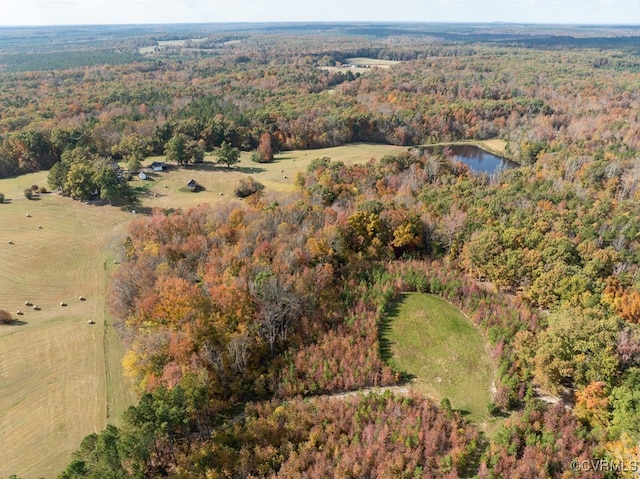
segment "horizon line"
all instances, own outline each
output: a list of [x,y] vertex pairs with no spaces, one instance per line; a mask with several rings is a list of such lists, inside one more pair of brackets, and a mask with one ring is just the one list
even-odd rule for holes
[[366,24],[383,25],[387,24],[400,25],[467,25],[490,26],[496,25],[515,26],[587,27],[595,27],[640,28],[640,23],[598,23],[564,22],[506,21],[502,20],[488,21],[442,20],[419,21],[415,20],[391,20],[387,21],[375,20],[296,20],[244,21],[231,21],[155,22],[142,23],[138,22],[126,23],[64,23],[42,24],[0,24],[0,28],[40,28],[63,27],[98,27],[139,26],[181,26],[230,25],[307,25],[340,24],[350,25],[357,24]]

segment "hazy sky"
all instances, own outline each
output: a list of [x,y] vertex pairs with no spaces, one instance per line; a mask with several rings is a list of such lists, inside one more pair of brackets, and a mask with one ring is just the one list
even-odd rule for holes
[[0,25],[38,25],[164,23],[294,21],[395,21],[454,22],[488,22],[497,21],[531,23],[569,23],[640,24],[640,0],[413,0],[168,0],[0,0]]

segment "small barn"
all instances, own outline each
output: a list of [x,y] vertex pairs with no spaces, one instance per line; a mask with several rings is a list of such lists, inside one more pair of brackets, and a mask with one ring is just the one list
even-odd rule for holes
[[138,175],[139,179],[142,180],[146,180],[147,178],[147,177],[146,173],[142,172],[141,171]]
[[188,190],[193,192],[197,191],[198,186],[197,182],[193,179],[191,179],[187,184],[187,186]]
[[153,171],[162,171],[166,169],[167,167],[166,163],[164,162],[154,162],[151,165],[151,169],[152,167]]

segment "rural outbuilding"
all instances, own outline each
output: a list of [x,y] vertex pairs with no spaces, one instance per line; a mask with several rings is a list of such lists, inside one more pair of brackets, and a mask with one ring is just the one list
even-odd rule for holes
[[194,192],[197,191],[198,186],[197,182],[193,179],[192,179],[187,183],[187,187],[190,191]]
[[142,172],[141,171],[138,175],[139,179],[142,180],[146,180],[147,178],[147,177],[146,173]]

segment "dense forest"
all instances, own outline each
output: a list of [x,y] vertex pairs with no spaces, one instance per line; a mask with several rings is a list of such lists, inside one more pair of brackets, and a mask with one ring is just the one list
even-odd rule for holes
[[[165,154],[178,142],[201,152],[231,146],[245,151],[307,149],[361,142],[407,145],[407,152],[350,166],[321,157],[296,178],[296,193],[275,195],[258,191],[238,203],[165,211],[132,222],[122,253],[122,263],[111,278],[108,302],[128,350],[123,364],[140,394],[140,403],[128,410],[121,425],[86,437],[61,478],[394,477],[478,477],[485,478],[612,477],[626,472],[598,470],[593,461],[635,461],[640,430],[640,243],[639,94],[640,68],[634,30],[609,31],[606,36],[571,30],[557,42],[554,28],[541,33],[484,27],[446,31],[445,27],[344,29],[338,32],[298,27],[279,31],[267,28],[184,34],[185,44],[158,47],[161,36],[152,32],[125,40],[108,36],[79,65],[25,70],[7,56],[0,78],[0,177],[51,168],[50,183],[64,193],[83,200],[90,187],[75,193],[86,177],[105,186],[104,199],[130,195],[106,165],[116,159],[135,165],[148,156]],[[380,325],[400,295],[410,290],[438,295],[463,310],[484,336],[497,370],[490,412],[506,418],[490,437],[445,403],[438,405],[416,395],[359,395],[337,400],[334,393],[401,384],[406,377],[386,363],[380,349]],[[522,166],[490,177],[473,173],[453,160],[447,146],[424,148],[425,144],[494,138],[507,141],[507,154]],[[355,57],[400,61],[390,68],[371,68],[364,72],[339,67]],[[99,61],[97,53],[107,45],[121,56]],[[554,407],[539,399],[541,393],[560,398]]]

